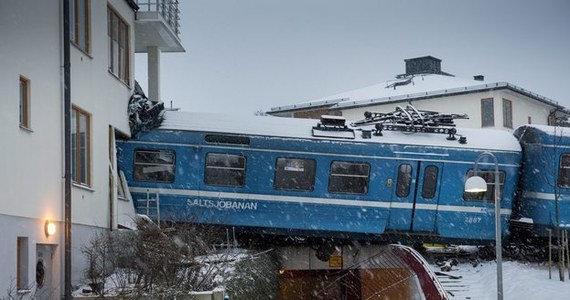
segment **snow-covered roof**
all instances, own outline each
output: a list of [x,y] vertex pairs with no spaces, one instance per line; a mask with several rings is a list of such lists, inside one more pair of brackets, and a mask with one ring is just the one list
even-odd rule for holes
[[299,104],[275,107],[271,109],[270,113],[311,108],[315,107],[344,108],[363,106],[384,103],[407,101],[420,98],[428,98],[445,95],[475,92],[493,89],[506,88],[513,90],[537,100],[554,106],[558,106],[557,102],[509,83],[505,82],[488,82],[477,80],[469,80],[451,76],[436,74],[417,74],[397,78],[366,87],[341,93]]
[[[298,138],[334,140],[339,141],[348,141],[339,134],[339,138],[325,137],[316,137],[312,135],[312,129],[320,120],[275,117],[271,116],[248,116],[176,111],[165,111],[164,120],[159,129],[167,130],[200,131],[222,133]],[[460,144],[457,140],[451,141],[446,139],[447,135],[424,133],[411,133],[384,131],[381,137],[374,136],[370,139],[363,139],[358,129],[371,129],[373,126],[358,128],[353,141],[367,143],[381,143],[415,145],[437,146],[472,149],[520,151],[520,146],[514,136],[507,131],[490,129],[458,128],[457,133],[467,137],[467,144]],[[346,124],[350,124],[350,119]]]

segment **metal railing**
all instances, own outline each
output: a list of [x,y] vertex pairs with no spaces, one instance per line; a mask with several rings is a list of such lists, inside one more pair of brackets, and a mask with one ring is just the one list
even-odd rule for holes
[[180,1],[176,0],[137,0],[136,2],[139,7],[139,12],[158,12],[176,35],[178,37],[180,32],[179,15],[180,11],[178,7]]

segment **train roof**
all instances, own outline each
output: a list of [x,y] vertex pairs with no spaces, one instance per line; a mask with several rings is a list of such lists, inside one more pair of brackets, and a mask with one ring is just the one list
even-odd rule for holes
[[[373,136],[368,139],[363,138],[359,132],[360,128],[355,128],[356,132],[353,139],[348,140],[343,132],[332,132],[326,137],[317,137],[313,135],[312,130],[320,120],[312,119],[304,119],[267,116],[240,116],[197,112],[165,111],[164,119],[158,130],[195,131],[277,137],[298,138],[352,142],[436,146],[451,148],[478,149],[502,151],[520,151],[520,146],[516,138],[509,132],[503,130],[489,129],[457,128],[458,135],[467,137],[467,144],[461,144],[456,140],[447,140],[447,135],[432,133],[414,133],[395,131],[383,131],[383,136]],[[362,127],[372,130],[373,126]]]
[[532,143],[551,144],[555,144],[570,145],[570,127],[566,127],[528,124],[521,126],[515,130],[514,135],[523,143]]

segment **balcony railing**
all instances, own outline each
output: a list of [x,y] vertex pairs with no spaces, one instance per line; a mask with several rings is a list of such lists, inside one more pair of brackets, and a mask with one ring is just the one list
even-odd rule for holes
[[178,38],[180,32],[179,28],[180,26],[179,22],[180,18],[179,16],[180,10],[178,9],[179,1],[177,0],[136,0],[137,4],[139,7],[139,12],[158,12],[176,35]]

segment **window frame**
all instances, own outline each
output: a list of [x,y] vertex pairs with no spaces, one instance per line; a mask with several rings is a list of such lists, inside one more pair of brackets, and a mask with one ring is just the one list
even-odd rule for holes
[[[370,175],[371,168],[370,164],[366,162],[344,161],[331,161],[329,169],[329,177],[328,192],[334,194],[345,194],[364,195],[368,194],[369,189]],[[365,185],[362,185],[364,191],[360,192],[356,191],[352,190],[352,191],[336,189],[332,189],[332,187],[342,187],[338,184],[333,183],[343,177],[346,178],[365,178]],[[367,167],[367,175],[353,174],[346,174],[342,173],[334,174],[333,171],[333,166],[336,164],[340,164],[359,165]]]
[[17,272],[16,277],[16,290],[25,290],[29,288],[28,276],[29,258],[29,246],[28,237],[17,236],[17,241],[16,250],[17,254],[16,265],[17,263],[16,272]]
[[[230,153],[212,152],[206,153],[204,164],[204,183],[211,186],[234,187],[244,187],[246,182],[247,170],[247,160],[246,156],[240,153]],[[228,166],[208,165],[210,156],[222,156],[238,158],[238,161],[241,161],[242,167]],[[242,176],[237,176],[232,178],[232,180],[236,180],[238,184],[233,184],[229,181],[225,182],[220,181],[216,182],[213,181],[217,176],[210,175],[210,172],[219,172],[223,175],[224,173],[229,174],[235,173]]]
[[[402,198],[408,197],[410,194],[410,190],[412,182],[412,179],[413,167],[411,164],[407,163],[403,163],[398,166],[398,168],[396,186],[396,196]],[[408,167],[409,172],[405,173],[402,173],[402,167]],[[402,177],[406,175],[406,178]],[[402,191],[406,191],[403,194]],[[405,181],[402,179],[406,179]],[[405,189],[403,188],[401,187],[405,187]]]
[[[91,19],[90,15],[91,11],[91,0],[70,0],[70,40],[73,45],[82,51],[89,55],[91,54]],[[80,11],[81,4],[79,3],[83,3],[83,11]],[[82,44],[82,37],[85,39],[84,44]]]
[[[77,184],[87,186],[91,186],[91,174],[92,170],[91,165],[91,156],[92,152],[91,147],[91,114],[88,112],[74,105],[72,106],[72,125],[71,132],[73,137],[75,129],[75,144],[72,138],[72,181]],[[83,154],[85,157],[85,166],[78,162],[78,157],[83,157],[81,155],[83,151],[81,145],[81,139],[76,137],[81,130],[81,120],[80,116],[85,116],[85,132],[85,153]],[[84,169],[88,169],[85,172],[85,180],[78,180],[78,176],[83,173]],[[73,124],[74,118],[75,120],[75,124]]]
[[131,29],[127,21],[109,4],[107,7],[107,27],[108,72],[130,87],[131,77],[131,68],[130,64],[131,62],[130,51],[131,47],[130,43]]
[[[144,182],[170,183],[176,181],[176,151],[169,149],[148,149],[135,149],[133,159],[133,181]],[[140,167],[142,171],[146,165],[146,167],[151,166],[157,167],[164,166],[171,166],[171,170],[166,168],[160,172],[167,172],[172,176],[165,180],[161,180],[138,177],[138,174],[144,174],[144,172],[137,171]],[[172,155],[172,163],[148,162],[149,161],[141,162],[137,161],[137,157],[139,153],[148,153],[157,154],[166,153]]]
[[[557,186],[560,188],[570,188],[570,153],[562,153],[559,158],[557,177]],[[563,160],[566,158],[568,160]],[[569,164],[567,165],[562,165],[564,164]]]
[[[437,191],[439,174],[439,167],[435,165],[429,165],[424,168],[424,171],[422,185],[422,189],[421,194],[422,198],[427,199],[432,199],[437,195]],[[433,176],[430,170],[429,173],[428,172],[428,168],[429,169],[435,169],[435,176]],[[430,193],[426,193],[426,186],[430,188],[429,189]],[[426,179],[433,179],[433,181],[430,181],[426,180]],[[432,176],[428,178],[428,174]],[[429,184],[425,184],[428,183],[429,182]]]
[[[482,99],[481,100],[481,127],[494,127],[495,125],[494,104],[494,98],[484,98]],[[486,113],[485,109],[490,109],[490,117],[486,117]]]
[[513,110],[512,101],[507,99],[502,98],[503,106],[503,127],[512,129],[513,127]]
[[[310,192],[314,191],[316,172],[316,160],[307,158],[279,157],[275,159],[275,165],[274,178],[273,185],[274,189],[280,190],[301,191],[306,192]],[[290,173],[292,172],[302,173],[303,175],[298,178],[305,177],[301,179],[308,179],[308,181],[303,182],[303,186],[291,187],[290,183],[291,182],[284,184],[288,186],[280,186],[281,183],[288,182],[285,180],[292,180],[296,179],[291,175],[299,175]],[[296,170],[286,170],[288,161],[303,161],[302,171]],[[285,175],[281,175],[280,171],[285,174],[289,173],[289,176]],[[283,161],[283,167],[280,167],[280,161]]]
[[31,129],[31,81],[26,77],[20,74],[19,81],[19,126],[24,129]]
[[[495,202],[494,188],[495,184],[494,178],[495,174],[495,169],[477,169],[477,175],[483,178],[487,184],[487,192],[472,193],[474,192],[463,192],[463,197],[464,201],[473,201],[484,202],[486,201],[491,202]],[[503,195],[506,177],[506,172],[499,169],[499,199]],[[464,182],[470,177],[474,176],[474,169],[470,167],[467,171]]]

